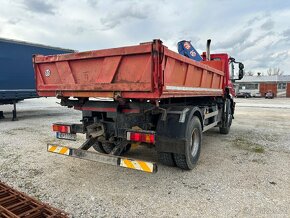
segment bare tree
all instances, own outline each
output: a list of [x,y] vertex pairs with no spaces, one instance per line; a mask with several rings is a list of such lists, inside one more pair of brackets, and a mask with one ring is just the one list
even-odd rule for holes
[[274,75],[283,75],[284,73],[284,71],[281,71],[280,68],[276,67],[272,67],[274,68],[270,67],[267,71],[267,73],[269,76]]

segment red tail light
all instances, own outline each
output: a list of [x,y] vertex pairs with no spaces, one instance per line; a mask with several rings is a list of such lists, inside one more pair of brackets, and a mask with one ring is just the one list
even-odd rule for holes
[[141,141],[141,134],[139,133],[135,133],[131,132],[130,135],[130,140],[135,141]]
[[53,131],[57,132],[66,133],[70,133],[70,126],[62,125],[53,124],[52,128],[53,126]]
[[153,144],[155,143],[155,134],[153,133],[149,133],[133,132],[127,132],[127,140],[131,141],[142,142]]

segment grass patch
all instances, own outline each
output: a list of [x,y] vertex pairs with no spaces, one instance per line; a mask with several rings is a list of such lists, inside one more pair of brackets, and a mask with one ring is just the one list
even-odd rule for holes
[[254,152],[259,153],[264,153],[265,152],[264,148],[260,146],[261,147],[254,147],[253,150]]
[[4,134],[13,135],[17,135],[18,133],[16,132],[21,131],[26,132],[30,132],[34,133],[35,131],[34,129],[27,127],[18,127],[20,128],[15,128],[10,130],[4,131]]
[[265,151],[264,147],[261,145],[257,143],[253,142],[250,141],[246,139],[241,137],[238,137],[233,140],[233,145],[238,148],[244,150],[256,153],[264,153]]

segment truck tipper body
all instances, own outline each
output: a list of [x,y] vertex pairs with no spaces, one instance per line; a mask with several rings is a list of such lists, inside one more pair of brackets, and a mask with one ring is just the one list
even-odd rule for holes
[[[74,108],[83,112],[82,122],[76,124],[60,123],[52,124],[58,138],[75,140],[76,133],[86,134],[86,140],[79,149],[55,145],[48,145],[48,151],[86,159],[98,161],[150,172],[156,171],[156,164],[123,157],[134,144],[153,145],[158,154],[159,161],[166,165],[179,167],[183,169],[193,169],[199,157],[202,140],[202,132],[216,126],[220,128],[220,133],[227,134],[230,128],[234,112],[234,104],[232,90],[232,80],[230,73],[230,67],[236,62],[226,54],[210,54],[205,52],[202,56],[203,60],[198,62],[174,52],[169,49],[159,40],[154,41],[134,46],[49,56],[37,55],[33,57],[37,91],[39,96],[55,96],[61,100],[61,105]],[[240,78],[244,67],[240,62]],[[92,146],[97,152],[88,151]]]

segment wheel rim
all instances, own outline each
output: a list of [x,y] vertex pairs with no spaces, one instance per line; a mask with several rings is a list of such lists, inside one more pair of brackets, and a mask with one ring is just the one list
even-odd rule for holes
[[195,157],[198,151],[199,146],[200,142],[200,136],[198,131],[199,130],[195,128],[193,131],[191,139],[191,153],[192,157]]

